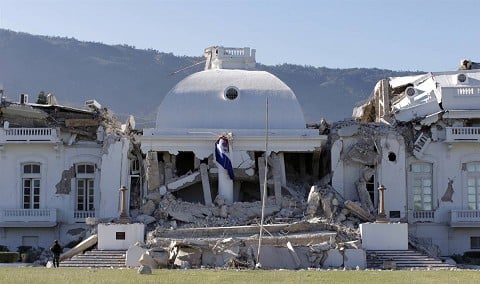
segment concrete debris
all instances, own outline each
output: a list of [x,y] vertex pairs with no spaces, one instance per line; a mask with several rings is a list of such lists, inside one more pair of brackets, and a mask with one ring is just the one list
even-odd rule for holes
[[463,59],[461,62],[460,67],[459,65],[458,70],[465,70],[480,69],[480,63],[477,63],[472,61],[468,59]]
[[343,156],[341,160],[347,161],[351,161],[360,163],[366,165],[372,165],[377,163],[379,158],[378,152],[376,148],[372,138],[368,138],[364,139],[357,139],[357,142],[348,149]]
[[149,152],[147,153],[146,164],[146,171],[147,187],[149,192],[157,191],[160,187],[160,176],[159,165],[158,161],[157,154],[156,152]]
[[344,268],[349,269],[365,269],[366,267],[366,253],[364,250],[360,249],[346,249],[344,252]]
[[143,247],[140,243],[136,243],[136,244],[129,247],[126,253],[126,258],[125,262],[127,267],[136,267],[140,266],[140,260],[143,254],[147,252],[147,249]]
[[152,223],[156,222],[156,218],[153,218],[155,217],[143,214],[141,215],[139,215],[135,218],[137,222],[139,222],[147,225]]
[[145,265],[142,265],[138,268],[137,273],[140,274],[152,274],[152,271],[150,267]]
[[307,201],[306,215],[310,217],[314,217],[317,213],[318,207],[319,209],[320,199],[320,194],[316,186],[312,186],[310,192],[308,196]]
[[[373,174],[370,167],[369,169],[367,166],[365,170],[364,168],[364,173],[361,177],[355,184],[362,208],[366,209],[368,212],[373,213],[375,210],[369,193],[366,186],[367,182]],[[365,174],[367,172],[370,174]]]
[[[281,173],[280,156],[272,155],[268,160],[270,169],[267,175],[267,182],[270,196],[266,197],[264,230],[259,264],[257,259],[259,228],[262,206],[257,190],[252,185],[249,193],[257,201],[228,203],[221,195],[211,196],[218,191],[215,187],[216,175],[210,156],[207,163],[195,159],[190,168],[179,172],[179,165],[184,162],[175,155],[164,152],[150,152],[145,158],[145,177],[148,190],[138,210],[137,221],[147,224],[147,252],[142,253],[143,264],[152,267],[180,268],[185,269],[203,267],[245,268],[252,269],[258,266],[268,269],[281,268],[296,269],[314,267],[320,268],[339,267],[361,258],[343,252],[360,248],[358,224],[363,220],[372,220],[371,209],[365,201],[361,204],[345,199],[331,185],[332,173],[323,173],[313,166],[323,159],[319,151],[310,158],[313,167],[296,169],[288,165]],[[375,164],[381,154],[376,147],[376,128],[372,127],[364,131],[364,125],[353,125],[348,129],[341,131],[322,130],[337,139],[344,135],[360,135],[362,140],[344,152],[344,159],[366,165]],[[241,182],[256,183],[264,177],[249,168],[240,170],[238,177]],[[188,187],[203,191],[196,194],[198,201],[190,202],[182,200],[186,193],[180,190]],[[306,164],[304,155],[281,158],[297,161],[301,164]],[[370,179],[372,172],[366,168],[362,173],[364,181]],[[314,173],[308,179],[306,172],[313,169]],[[365,267],[359,260],[354,266]],[[247,170],[252,170],[252,174],[246,174]],[[286,174],[289,182],[285,181]]]
[[150,200],[148,200],[140,209],[142,213],[142,214],[146,215],[150,215],[150,216],[154,213],[155,209],[155,205],[154,201]]
[[346,208],[350,210],[352,213],[361,218],[361,220],[366,221],[373,221],[374,218],[373,217],[370,213],[361,207],[361,204],[357,203],[359,202],[354,202],[350,200],[346,200],[344,204]]
[[196,268],[200,267],[202,262],[201,261],[202,250],[200,249],[195,248],[191,247],[176,247],[176,254],[173,254],[175,258],[173,262],[174,266],[180,268],[184,269],[189,268]]
[[162,194],[160,192],[156,191],[157,192],[152,192],[147,195],[146,197],[148,200],[152,200],[154,203],[154,204],[158,206],[158,204],[159,204],[162,197]]
[[158,266],[156,262],[153,258],[149,253],[148,251],[144,253],[143,253],[140,258],[139,261],[140,264],[144,266],[147,266],[153,269],[157,269],[158,267],[156,266]]
[[149,253],[155,261],[158,266],[158,268],[165,268],[169,267],[170,262],[169,261],[169,257],[170,255],[168,251],[164,249],[158,250],[159,249],[155,250],[150,250]]
[[298,255],[290,242],[287,242],[287,247],[296,265],[296,268],[300,267],[301,263],[300,259]]

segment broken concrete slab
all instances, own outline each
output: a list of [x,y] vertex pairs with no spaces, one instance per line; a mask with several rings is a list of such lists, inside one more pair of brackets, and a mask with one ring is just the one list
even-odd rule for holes
[[[297,265],[297,263],[291,256],[290,250],[285,247],[279,247],[267,245],[262,245],[260,252],[260,256],[259,261],[261,264],[262,269],[281,269],[279,268],[288,269],[296,269],[300,267],[305,267],[301,264],[305,263],[309,263],[307,256],[303,261],[299,259],[300,265]],[[258,246],[253,246],[254,248],[253,250],[255,259],[258,259]],[[299,256],[303,256],[300,253]]]
[[298,255],[290,242],[288,240],[287,245],[287,247],[296,265],[296,268],[300,267],[301,263],[300,259],[299,259]]
[[162,197],[162,196],[159,191],[154,191],[156,192],[151,192],[145,197],[149,200],[151,200],[156,204],[154,205],[158,205]]
[[73,248],[67,251],[60,256],[60,261],[71,258],[72,257],[90,248],[96,244],[97,244],[98,240],[98,236],[96,234],[88,237],[78,244]]
[[202,254],[202,250],[200,249],[189,247],[179,247],[176,256],[174,263],[177,267],[184,268],[200,267],[202,262],[201,260]]
[[201,165],[200,163],[200,169],[202,184],[204,198],[204,202],[206,206],[210,206],[213,205],[211,194],[209,178],[208,173],[208,167],[206,164],[202,163]]
[[184,212],[182,212],[168,211],[168,215],[172,218],[176,220],[188,223],[192,223],[195,222],[195,218],[191,214]]
[[360,269],[365,269],[366,267],[366,254],[364,250],[360,249],[348,249],[344,250],[344,267],[348,269],[356,269],[357,267]]
[[141,256],[148,251],[147,250],[147,249],[136,244],[134,245],[129,247],[129,248],[126,252],[126,261],[125,263],[127,267],[137,267],[141,265],[140,260]]
[[156,208],[155,204],[152,200],[148,200],[145,204],[141,206],[140,211],[141,211],[143,215],[147,215],[152,216]]
[[345,207],[351,211],[351,212],[359,217],[364,221],[373,221],[374,218],[373,217],[370,213],[361,207],[362,206],[350,200],[348,200],[344,202]]
[[371,198],[366,186],[366,181],[364,178],[360,178],[355,184],[362,208],[366,210],[371,213],[375,211]]
[[151,255],[146,251],[140,256],[139,261],[140,264],[146,266],[148,266],[153,269],[157,269],[158,267],[158,265]]
[[312,186],[309,193],[307,200],[307,207],[305,212],[307,216],[308,216],[312,217],[316,215],[320,202],[321,197],[319,192],[317,186]]
[[138,268],[137,273],[140,274],[152,274],[152,270],[149,266],[143,265],[142,265]]
[[153,259],[154,259],[158,266],[158,268],[164,268],[168,267],[169,263],[169,255],[168,251],[164,250],[160,251],[157,249],[155,250],[149,250],[150,257],[151,255]]
[[188,174],[185,175],[174,179],[167,183],[166,186],[169,192],[174,192],[183,189],[201,181],[201,177],[200,172],[196,171],[196,172]]
[[158,161],[157,152],[155,152],[151,151],[147,153],[146,166],[146,175],[148,190],[152,192],[157,190],[160,186],[160,182],[159,169]]
[[154,217],[149,215],[141,214],[143,215],[138,215],[135,219],[139,222],[147,225],[153,223],[157,221],[158,220]]
[[341,254],[339,250],[335,249],[331,249],[325,252],[327,256],[322,265],[322,268],[337,268],[343,266],[344,259],[343,254]]
[[209,267],[222,267],[225,265],[226,261],[225,261],[223,253],[215,253],[209,250],[205,250],[204,252],[203,250],[201,261],[202,259],[202,266]]

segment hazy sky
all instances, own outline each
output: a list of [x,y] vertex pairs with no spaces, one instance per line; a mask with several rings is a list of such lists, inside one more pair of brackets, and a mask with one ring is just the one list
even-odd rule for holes
[[257,49],[257,62],[270,65],[289,63],[333,68],[372,67],[401,70],[443,71],[456,69],[462,58],[468,58],[476,62],[480,61],[480,1],[476,0],[329,0],[299,0],[295,1],[271,0],[171,0],[11,0],[0,0],[0,28],[42,35],[71,37],[84,41],[102,42],[108,44],[129,44],[143,49],[150,48],[179,55],[200,56],[205,47],[216,45],[231,47],[249,47]]

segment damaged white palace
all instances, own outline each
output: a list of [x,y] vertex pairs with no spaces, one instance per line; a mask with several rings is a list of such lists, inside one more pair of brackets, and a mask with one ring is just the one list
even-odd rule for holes
[[[43,103],[29,103],[25,94],[17,104],[2,97],[0,117],[3,127],[0,131],[0,187],[4,196],[0,201],[0,244],[14,251],[18,246],[47,247],[55,238],[68,247],[62,264],[74,266],[76,255],[90,249],[126,251],[125,266],[174,267],[202,267],[325,268],[334,267],[357,268],[375,267],[382,258],[370,246],[378,241],[393,249],[407,249],[409,245],[432,258],[427,266],[450,267],[437,258],[480,249],[480,121],[480,71],[472,68],[472,62],[467,61],[456,71],[386,79],[379,82],[367,103],[354,109],[354,120],[328,124],[323,122],[308,127],[295,94],[287,85],[269,72],[255,70],[255,49],[212,47],[205,49],[205,70],[191,75],[179,82],[165,97],[158,109],[155,128],[136,130],[133,116],[122,126],[108,110],[92,99],[85,109],[60,106],[51,94]],[[368,231],[375,220],[392,227],[373,236]],[[259,238],[261,223],[263,236]]]

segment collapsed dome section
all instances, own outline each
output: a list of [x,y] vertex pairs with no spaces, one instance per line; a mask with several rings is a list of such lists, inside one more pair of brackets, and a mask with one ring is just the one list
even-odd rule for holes
[[268,96],[268,109],[269,129],[306,129],[306,122],[300,106],[294,93],[287,85],[275,76],[265,71],[232,70],[222,69],[201,71],[191,75],[179,82],[164,98],[158,109],[156,124],[156,130],[169,129],[264,129],[266,116],[266,100]]

